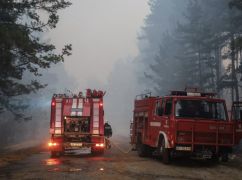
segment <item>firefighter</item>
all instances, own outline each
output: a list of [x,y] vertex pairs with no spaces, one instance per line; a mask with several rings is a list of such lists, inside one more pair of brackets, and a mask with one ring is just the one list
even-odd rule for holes
[[112,130],[111,125],[108,124],[108,122],[105,122],[104,127],[104,134],[106,142],[106,148],[109,149],[111,148],[111,144],[109,139],[108,138],[112,136]]
[[104,136],[108,138],[112,136],[112,130],[111,125],[108,124],[108,122],[105,122],[104,127]]

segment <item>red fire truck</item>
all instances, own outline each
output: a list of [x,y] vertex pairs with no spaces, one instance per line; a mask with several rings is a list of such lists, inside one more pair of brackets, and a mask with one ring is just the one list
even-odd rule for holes
[[75,149],[79,149],[85,147],[91,148],[91,152],[95,154],[102,154],[105,148],[104,125],[104,120],[103,97],[106,94],[102,91],[99,91],[87,89],[85,97],[81,92],[77,95],[73,95],[69,96],[65,94],[54,94],[52,98],[51,107],[50,129],[51,139],[48,145],[52,156],[59,156],[65,152]]
[[137,96],[134,103],[133,121],[131,124],[131,143],[138,152],[138,155],[142,157],[153,154],[162,157],[164,163],[169,163],[173,157],[186,155],[204,159],[213,159],[227,161],[228,159],[228,154],[232,152],[232,147],[239,142],[242,136],[242,123],[241,119],[242,115],[242,103],[234,104],[232,112],[233,116],[229,121],[225,100],[216,98],[214,93],[201,93],[196,90],[191,90],[189,91],[172,91],[170,95],[162,97],[153,97],[149,94]]

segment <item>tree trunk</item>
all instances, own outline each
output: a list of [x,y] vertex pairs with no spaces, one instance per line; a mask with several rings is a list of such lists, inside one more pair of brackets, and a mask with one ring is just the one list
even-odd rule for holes
[[234,99],[234,90],[235,92],[235,101],[239,101],[239,95],[238,82],[235,69],[235,63],[236,59],[235,54],[235,43],[234,34],[232,34],[231,37],[231,56],[232,66],[232,70],[231,74],[232,76],[232,89],[231,87],[232,94],[231,92],[232,99],[231,99],[233,103]]
[[217,94],[220,99],[221,95],[221,90],[222,90],[220,86],[221,69],[221,50],[219,46],[217,44],[217,47],[215,49],[215,55],[216,69],[215,67],[216,71],[216,88]]
[[201,89],[203,89],[202,76],[202,71],[201,60],[201,56],[200,43],[198,46],[198,56],[199,70],[199,85]]

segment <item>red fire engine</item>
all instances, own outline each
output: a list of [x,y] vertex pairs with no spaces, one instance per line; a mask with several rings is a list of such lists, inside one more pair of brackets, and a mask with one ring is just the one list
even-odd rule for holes
[[194,90],[189,91],[173,91],[170,95],[162,97],[152,97],[151,94],[140,95],[136,97],[134,104],[133,122],[131,124],[131,143],[138,152],[141,157],[153,154],[162,157],[164,163],[169,163],[172,158],[176,156],[186,155],[204,159],[222,159],[222,161],[228,161],[228,154],[232,152],[232,147],[239,142],[242,136],[242,110],[241,112],[242,103],[234,103],[232,111],[232,117],[229,121],[225,100],[216,98],[214,93],[201,93]]
[[64,94],[54,94],[52,98],[51,106],[51,110],[50,127],[51,140],[48,145],[52,156],[59,156],[65,152],[65,151],[87,147],[91,148],[91,153],[102,154],[105,148],[104,125],[104,120],[103,97],[106,94],[102,91],[99,91],[87,89],[85,98],[81,92],[77,95],[68,96]]

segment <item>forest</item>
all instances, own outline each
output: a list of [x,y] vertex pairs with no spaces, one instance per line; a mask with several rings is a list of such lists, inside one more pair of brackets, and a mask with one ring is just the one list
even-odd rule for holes
[[[143,34],[141,34],[141,40],[147,43],[140,58],[145,65],[144,77],[155,92],[159,94],[166,93],[170,90],[175,89],[184,89],[184,87],[197,87],[204,91],[215,92],[220,97],[226,98],[230,102],[239,100],[242,92],[241,85],[241,75],[242,71],[241,56],[242,39],[241,35],[242,29],[242,0],[189,0],[177,1],[173,0],[166,3],[170,3],[171,12],[167,13],[162,1],[156,0],[152,0],[149,2],[151,9],[151,14],[147,16],[143,30]],[[168,25],[164,27],[165,20]]]
[[[108,105],[107,115],[116,112],[116,119],[126,119],[122,117],[117,117],[132,111],[132,104],[134,95],[146,89],[157,95],[167,94],[171,90],[182,90],[186,87],[198,87],[204,91],[217,93],[218,97],[226,99],[229,105],[233,101],[239,101],[242,95],[242,0],[148,0],[150,11],[144,20],[144,24],[137,36],[139,52],[137,57],[124,63],[117,64],[109,81],[105,86],[111,96],[106,98],[112,102],[116,102],[109,97],[118,97],[123,101],[117,106],[124,107],[120,112],[115,110],[116,106]],[[33,137],[39,138],[41,133],[48,137],[49,116],[49,101],[52,94],[66,86],[75,86],[75,81],[70,80],[63,67],[64,59],[72,53],[71,41],[66,43],[62,49],[57,49],[54,44],[44,40],[44,34],[56,28],[59,18],[59,11],[71,7],[71,0],[0,0],[0,102],[0,144],[4,145]],[[65,77],[62,82],[57,82],[55,71]],[[117,95],[116,91],[124,91],[125,96]],[[131,88],[130,83],[138,87]],[[122,90],[117,87],[123,84]]]

